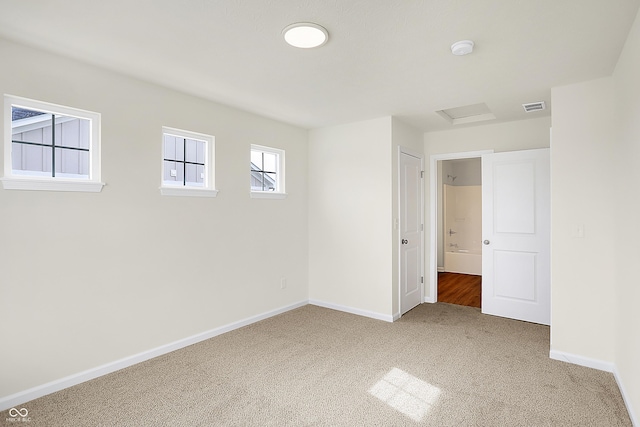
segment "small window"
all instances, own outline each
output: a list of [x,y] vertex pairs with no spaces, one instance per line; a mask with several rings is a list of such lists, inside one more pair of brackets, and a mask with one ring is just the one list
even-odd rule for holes
[[262,198],[281,198],[285,196],[284,179],[284,151],[278,149],[255,145],[251,145],[250,174],[250,185],[252,197]]
[[3,185],[5,189],[14,189],[99,192],[104,184],[100,182],[100,148],[99,144],[100,114],[91,112],[7,95],[5,99],[5,155]]
[[214,189],[213,153],[214,149],[214,140],[212,136],[171,128],[163,127],[163,157],[161,194],[166,195],[215,197],[218,191]]

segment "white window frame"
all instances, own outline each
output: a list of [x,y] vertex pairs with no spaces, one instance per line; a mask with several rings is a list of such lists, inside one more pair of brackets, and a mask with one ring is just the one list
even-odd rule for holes
[[[162,126],[161,162],[160,193],[164,196],[206,197],[216,197],[218,192],[215,188],[215,139],[213,136],[185,130]],[[199,140],[205,142],[205,176],[203,181],[204,187],[176,185],[167,185],[164,181],[164,135],[166,134],[183,138]]]
[[[4,153],[3,176],[0,180],[4,189],[9,190],[67,191],[74,192],[100,192],[105,184],[101,180],[101,155],[100,151],[101,141],[101,117],[100,113],[93,112],[36,100],[4,94]],[[90,125],[89,172],[89,179],[74,178],[67,176],[44,176],[40,174],[18,174],[13,172],[12,157],[12,106],[54,114],[58,114],[88,120]]]
[[287,194],[285,190],[285,150],[259,145],[251,144],[250,151],[263,151],[261,152],[276,154],[278,157],[278,162],[276,174],[277,182],[276,191],[258,191],[252,190],[250,185],[250,198],[277,199],[283,199],[287,197]]

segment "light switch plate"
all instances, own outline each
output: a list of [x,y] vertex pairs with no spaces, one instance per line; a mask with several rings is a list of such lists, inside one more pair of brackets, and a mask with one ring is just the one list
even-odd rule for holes
[[572,228],[571,236],[574,238],[584,238],[585,232],[585,228],[584,224],[574,224]]

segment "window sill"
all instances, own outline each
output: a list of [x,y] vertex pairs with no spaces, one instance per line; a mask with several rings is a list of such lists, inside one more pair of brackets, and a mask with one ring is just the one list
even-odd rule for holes
[[219,190],[211,189],[194,188],[176,187],[160,187],[160,191],[161,195],[166,196],[198,197],[216,197]]
[[44,191],[79,192],[101,192],[105,183],[100,182],[73,180],[36,179],[24,178],[4,177],[0,179],[5,190],[21,190]]
[[287,193],[271,192],[263,192],[251,191],[250,193],[250,197],[252,198],[263,199],[284,199],[287,197]]

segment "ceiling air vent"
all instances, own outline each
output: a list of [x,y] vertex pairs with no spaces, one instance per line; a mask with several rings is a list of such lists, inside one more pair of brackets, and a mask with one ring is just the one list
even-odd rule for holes
[[544,110],[546,108],[544,100],[539,102],[530,103],[526,104],[522,104],[524,109],[526,113]]

